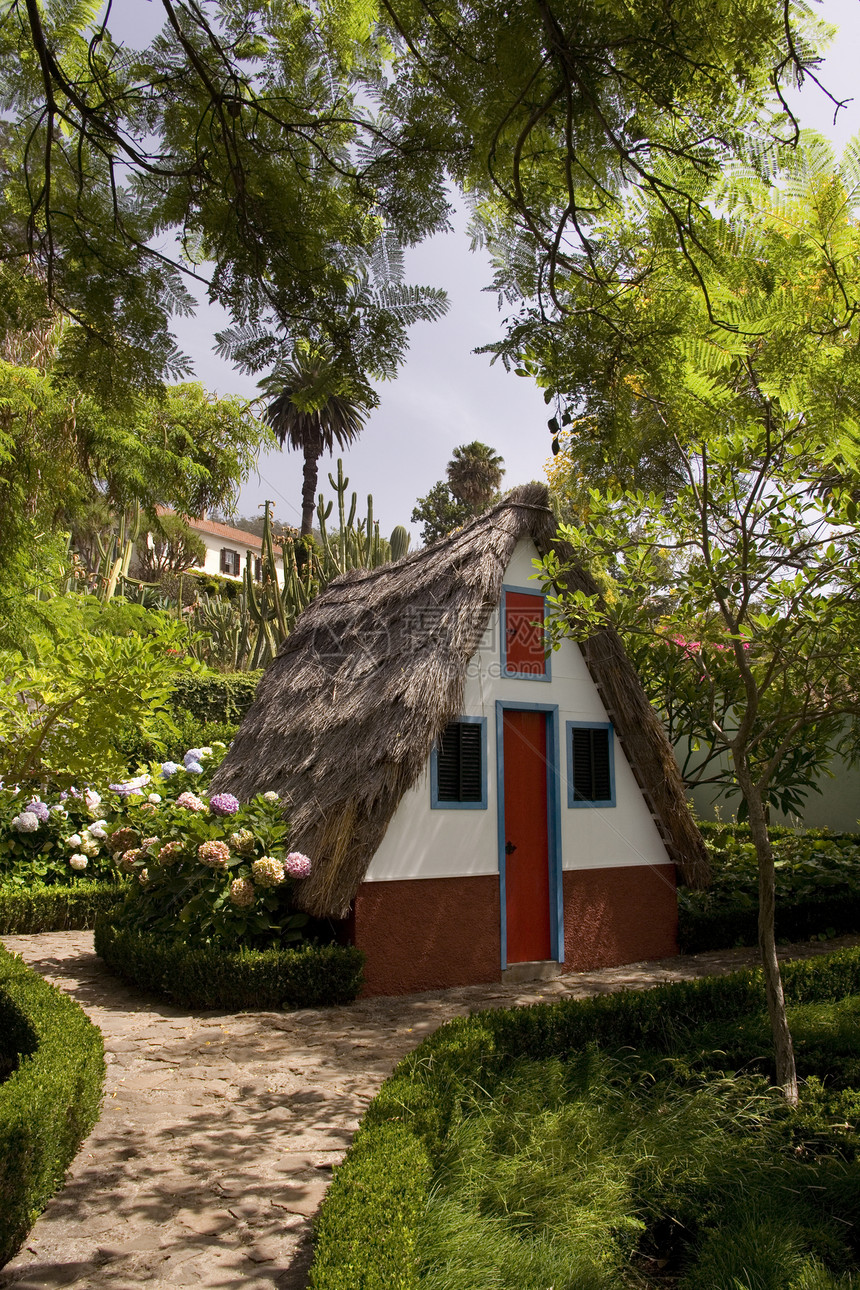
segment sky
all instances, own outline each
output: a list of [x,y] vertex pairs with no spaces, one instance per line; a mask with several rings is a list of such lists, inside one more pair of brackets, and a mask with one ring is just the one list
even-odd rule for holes
[[[498,311],[496,294],[485,290],[492,274],[485,254],[470,251],[464,202],[455,198],[451,233],[436,236],[407,253],[405,281],[443,287],[449,295],[449,311],[442,321],[414,326],[408,357],[396,380],[379,385],[380,405],[368,419],[360,439],[344,455],[344,471],[358,497],[358,517],[365,515],[367,493],[371,493],[383,536],[402,523],[418,538],[418,527],[409,523],[413,506],[443,476],[453,448],[476,439],[488,444],[505,458],[504,488],[543,477],[551,440],[543,396],[531,380],[518,377],[473,350],[502,336],[504,315]],[[833,106],[811,81],[791,101],[803,124],[831,137],[838,156],[848,139],[860,131],[860,91],[856,68],[860,53],[860,0],[825,0],[813,8],[838,29],[819,76],[836,99],[856,95],[833,123]],[[256,378],[243,377],[212,352],[214,334],[228,322],[222,311],[204,304],[193,318],[177,320],[176,333],[181,346],[194,362],[195,377],[215,393],[256,397]],[[272,499],[277,519],[299,525],[303,459],[293,451],[264,453],[239,495],[236,514],[254,516],[265,499]],[[320,489],[331,496],[326,472],[336,470],[334,458],[320,461]]]

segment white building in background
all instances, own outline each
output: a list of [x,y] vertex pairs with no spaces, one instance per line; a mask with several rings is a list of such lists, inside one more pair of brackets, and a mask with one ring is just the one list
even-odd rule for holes
[[[203,564],[192,566],[195,571],[237,580],[243,579],[247,556],[251,554],[254,577],[259,580],[261,575],[262,541],[252,533],[204,518],[187,519],[188,526],[203,543],[206,549]],[[279,585],[283,585],[283,557],[276,546],[276,575]],[[165,508],[159,508],[159,514],[173,514]]]

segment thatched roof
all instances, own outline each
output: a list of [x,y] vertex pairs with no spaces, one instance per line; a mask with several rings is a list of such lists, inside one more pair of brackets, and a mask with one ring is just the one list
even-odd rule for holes
[[[305,611],[262,678],[255,699],[216,777],[215,786],[244,798],[272,788],[284,797],[291,822],[291,845],[314,858],[314,871],[300,886],[301,904],[312,914],[344,917],[402,796],[424,769],[436,737],[461,710],[467,666],[500,599],[505,570],[519,540],[529,536],[542,554],[554,548],[566,564],[572,553],[555,540],[556,525],[545,486],[532,484],[514,490],[501,503],[452,536],[395,563],[372,570],[354,570],[336,579]],[[607,628],[581,645],[584,658],[671,856],[691,886],[707,882],[708,864],[701,836],[690,815],[676,762],[659,718],[649,704],[616,632]],[[597,588],[585,571],[574,569],[567,585],[593,592]]]

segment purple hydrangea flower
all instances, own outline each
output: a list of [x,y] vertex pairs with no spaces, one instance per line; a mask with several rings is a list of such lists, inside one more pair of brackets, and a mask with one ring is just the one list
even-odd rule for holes
[[171,777],[179,768],[179,764],[172,761],[167,761],[161,765],[161,775],[166,778]]
[[198,748],[194,748],[188,750],[184,755],[183,761],[186,769],[190,769],[191,764],[199,764],[204,751]]
[[211,812],[217,815],[225,816],[234,815],[239,809],[239,802],[237,798],[229,793],[216,793],[210,799],[209,805]]
[[203,766],[198,762],[192,761],[185,764],[185,769],[188,773],[197,774],[203,774]]
[[47,822],[49,818],[49,809],[47,805],[38,799],[33,799],[24,807],[24,811],[29,812],[37,816],[40,822]]

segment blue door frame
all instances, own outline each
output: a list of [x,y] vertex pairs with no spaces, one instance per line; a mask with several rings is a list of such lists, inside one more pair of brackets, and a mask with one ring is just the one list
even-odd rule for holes
[[504,776],[504,761],[503,714],[505,710],[523,710],[547,713],[546,733],[547,793],[550,906],[550,931],[552,959],[561,963],[564,959],[564,943],[561,832],[559,721],[557,705],[504,700],[497,700],[495,704],[496,726],[497,798],[497,823],[500,889],[501,943],[501,969],[507,969],[507,933],[506,920]]

